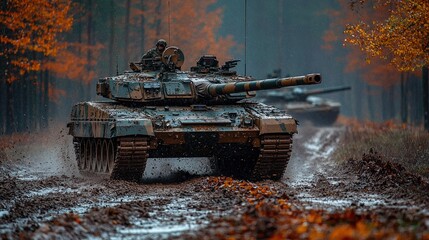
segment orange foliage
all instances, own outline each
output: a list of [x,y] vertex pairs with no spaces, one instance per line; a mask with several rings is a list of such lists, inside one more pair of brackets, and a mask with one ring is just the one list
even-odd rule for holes
[[31,142],[31,140],[29,138],[29,134],[25,133],[13,133],[15,134],[7,135],[8,136],[4,135],[0,136],[0,149],[4,150],[7,149],[13,148],[18,145],[21,144],[26,144]]
[[[217,37],[217,32],[222,22],[222,8],[210,9],[217,0],[209,0],[205,1],[193,0],[184,1],[176,0],[149,0],[144,2],[144,10],[141,10],[141,6],[136,1],[132,1],[131,23],[139,27],[140,21],[137,16],[143,15],[145,22],[144,28],[145,38],[145,50],[154,47],[156,41],[160,38],[165,38],[170,46],[177,46],[182,49],[185,54],[185,63],[183,67],[185,70],[194,65],[201,55],[206,54],[215,54],[220,62],[231,59],[229,51],[235,47],[239,47],[237,43],[234,41],[232,36],[221,37]],[[133,45],[140,44],[137,42],[133,42]],[[139,49],[135,45],[133,49]],[[169,29],[169,21],[170,23],[170,32]]]
[[[358,48],[349,48],[344,60],[346,64],[344,70],[346,72],[359,72],[364,80],[371,85],[384,87],[388,87],[397,83],[400,81],[399,72],[394,65],[389,63],[386,59],[378,59],[370,58],[366,55]],[[339,7],[338,9],[331,9],[326,12],[332,19],[329,29],[325,33],[324,38],[324,44],[322,48],[329,51],[335,50],[334,45],[335,44],[343,43],[345,36],[343,33],[344,27],[348,24],[357,24],[361,21],[376,21],[384,18],[388,14],[385,12],[377,12],[369,8],[364,11],[361,11],[357,14],[351,10],[350,3],[349,1],[338,1]]]
[[50,83],[49,86],[48,93],[49,99],[53,102],[58,103],[60,102],[60,98],[66,96],[66,92],[65,90],[56,88],[53,84]]
[[28,57],[29,53],[38,53],[44,56],[56,56],[61,46],[58,41],[58,37],[60,33],[70,30],[73,20],[70,13],[71,7],[71,0],[8,0],[6,3],[6,10],[0,10],[0,21],[5,28],[6,35],[0,35],[0,43],[5,48],[0,54],[9,64],[9,74],[6,81],[11,82],[18,79],[20,75],[23,75],[28,72],[40,70],[41,63],[34,59]]
[[367,0],[360,1],[361,5],[359,12],[372,12],[371,18],[363,18],[360,22],[353,24],[348,24],[345,32],[347,35],[345,42],[357,46],[370,57],[376,57],[389,60],[399,71],[413,71],[416,69],[429,64],[429,14],[429,3],[427,0],[397,1],[387,0],[383,1],[379,0]]
[[[75,81],[81,81],[88,84],[97,77],[97,73],[94,68],[98,61],[101,50],[104,46],[99,43],[95,45],[89,46],[87,44],[71,43],[67,43],[64,48],[60,51],[55,59],[48,61],[43,64],[43,68],[51,71],[55,76]],[[91,51],[91,58],[88,62],[87,55],[87,51]]]
[[363,130],[374,129],[382,131],[396,129],[405,129],[409,127],[409,126],[403,124],[393,120],[389,120],[381,123],[377,122],[368,121],[364,121],[353,118],[345,117],[347,116],[340,115],[337,120],[337,124],[338,123],[342,125],[350,127],[356,130]]

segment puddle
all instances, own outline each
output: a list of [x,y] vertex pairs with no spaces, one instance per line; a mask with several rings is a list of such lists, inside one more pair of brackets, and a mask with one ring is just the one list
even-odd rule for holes
[[50,188],[43,188],[36,191],[31,191],[23,196],[30,197],[40,196],[47,195],[53,193],[71,193],[75,192],[77,193],[81,191],[79,189],[75,189],[63,187],[52,187]]
[[158,239],[166,239],[178,235],[183,234],[183,232],[197,230],[206,226],[209,224],[209,216],[220,216],[228,213],[224,212],[220,212],[212,210],[200,210],[190,207],[189,204],[196,201],[191,197],[175,198],[168,204],[158,208],[154,208],[149,214],[150,218],[146,219],[134,219],[132,222],[132,227],[122,228],[117,229],[118,233],[122,236],[125,234],[132,238],[137,236],[142,237],[142,235],[150,235],[151,238]]
[[9,211],[5,210],[0,210],[0,218],[1,218],[9,214]]
[[365,195],[354,194],[353,197],[348,197],[344,198],[338,197],[315,197],[308,193],[303,193],[296,195],[300,200],[305,203],[311,203],[317,205],[324,206],[324,208],[333,210],[347,208],[353,206],[359,206],[372,207],[376,208],[378,206],[387,204],[384,196],[373,194],[363,194]]
[[157,234],[166,235],[174,233],[180,233],[184,231],[195,229],[198,225],[187,224],[185,225],[171,225],[160,227],[155,227],[147,229],[135,228],[125,228],[118,231],[122,234],[134,235],[149,234]]

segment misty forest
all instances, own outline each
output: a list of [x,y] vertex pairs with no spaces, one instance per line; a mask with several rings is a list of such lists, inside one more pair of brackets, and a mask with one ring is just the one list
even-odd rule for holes
[[[112,239],[429,239],[429,2],[425,0],[308,0],[121,0],[1,0],[0,12],[0,239]],[[154,48],[160,56],[148,59],[155,65],[146,66],[142,55]]]
[[[427,70],[423,67],[428,53],[418,51],[411,46],[405,46],[396,53],[387,52],[381,49],[398,47],[399,42],[378,44],[376,36],[357,36],[358,29],[348,27],[363,21],[367,24],[384,17],[386,9],[373,9],[369,6],[352,6],[348,1],[308,1],[304,3],[293,1],[248,1],[245,20],[245,1],[166,1],[98,1],[85,1],[53,1],[49,4],[37,1],[2,1],[1,75],[0,128],[2,134],[6,133],[39,131],[55,121],[66,121],[72,104],[79,101],[98,100],[95,91],[95,84],[98,78],[110,76],[128,69],[128,62],[139,61],[143,53],[154,46],[156,41],[161,38],[166,39],[169,45],[178,46],[184,51],[186,58],[184,69],[190,69],[202,54],[214,54],[221,61],[240,58],[237,72],[261,79],[279,69],[284,76],[301,75],[308,72],[320,72],[324,78],[323,88],[348,85],[352,91],[332,94],[326,97],[342,102],[341,114],[345,121],[392,122],[421,127],[424,123],[424,114],[427,110]],[[411,32],[415,29],[409,29],[405,41],[419,41],[427,36]],[[405,56],[412,59],[399,59]]]

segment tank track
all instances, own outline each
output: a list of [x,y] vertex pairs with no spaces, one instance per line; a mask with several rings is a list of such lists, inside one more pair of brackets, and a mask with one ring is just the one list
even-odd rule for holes
[[141,179],[145,169],[148,156],[148,151],[149,147],[147,138],[139,137],[123,137],[116,139],[75,138],[74,139],[74,145],[79,171],[85,174],[91,174],[104,175],[114,179],[119,179],[131,181],[138,181]]
[[118,139],[118,148],[115,160],[113,169],[111,173],[111,178],[116,179],[121,179],[128,180],[137,181],[141,179],[145,169],[148,156],[148,151],[149,147],[148,142],[146,138],[134,138],[122,138]]
[[261,146],[259,156],[256,161],[253,169],[251,172],[250,178],[254,180],[259,180],[266,179],[277,180],[281,179],[289,161],[291,155],[292,147],[292,136],[289,134],[268,134],[261,137]]

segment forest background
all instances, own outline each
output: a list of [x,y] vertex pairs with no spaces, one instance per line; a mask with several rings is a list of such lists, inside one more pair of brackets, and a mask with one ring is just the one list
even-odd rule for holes
[[322,96],[342,102],[342,120],[353,121],[395,122],[420,127],[424,124],[422,71],[418,68],[401,72],[386,59],[370,58],[359,48],[344,43],[346,24],[358,24],[361,20],[368,21],[384,16],[371,5],[359,5],[360,11],[352,8],[353,1],[330,0],[316,1],[272,0],[268,1],[246,0],[126,0],[122,1],[106,0],[3,0],[0,13],[0,74],[0,134],[37,131],[55,122],[66,122],[69,117],[71,106],[78,101],[103,100],[95,94],[96,79],[127,70],[129,62],[139,61],[142,53],[153,47],[157,39],[165,38],[169,45],[179,46],[185,53],[185,69],[189,69],[203,53],[216,55],[221,62],[232,59],[242,59],[237,69],[240,74],[247,74],[259,79],[265,78],[276,69],[280,69],[283,76],[319,72],[323,75],[324,84],[310,88],[324,88],[347,85],[352,87],[351,91]]

